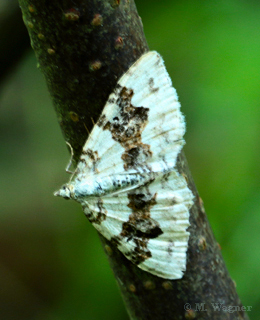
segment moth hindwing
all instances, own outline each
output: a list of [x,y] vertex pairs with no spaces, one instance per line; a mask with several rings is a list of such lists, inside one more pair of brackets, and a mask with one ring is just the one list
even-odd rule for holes
[[122,253],[140,268],[157,276],[168,279],[181,279],[186,268],[186,253],[188,245],[189,233],[187,229],[189,225],[189,210],[193,203],[193,194],[189,189],[183,176],[179,174],[175,168],[177,157],[181,150],[184,143],[185,123],[180,108],[176,91],[173,87],[161,57],[157,52],[148,52],[135,62],[120,79],[110,96],[97,123],[94,127],[83,148],[82,154],[72,180],[54,194],[67,198],[74,199],[82,205],[85,214],[96,229],[106,238],[115,244]]

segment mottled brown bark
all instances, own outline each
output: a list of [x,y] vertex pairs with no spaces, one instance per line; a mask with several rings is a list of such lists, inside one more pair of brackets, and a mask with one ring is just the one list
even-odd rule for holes
[[39,63],[39,67],[44,74],[58,115],[58,119],[66,140],[73,147],[76,163],[78,159],[87,136],[93,125],[92,118],[96,122],[107,99],[118,79],[141,54],[148,49],[143,33],[141,20],[138,15],[133,1],[125,1],[117,5],[117,1],[61,1],[39,1],[20,1],[22,9],[24,21],[28,29],[32,46],[36,54]]
[[[93,125],[91,118],[97,121],[108,96],[112,91],[118,79],[138,57],[148,50],[141,23],[133,0],[83,0],[65,1],[27,0],[20,0],[25,23],[30,34],[32,45],[38,59],[40,67],[45,76],[57,112],[58,118],[66,140],[71,144],[75,152],[75,162],[77,162],[87,136]],[[132,319],[248,319],[244,311],[227,312],[222,307],[220,311],[214,311],[212,304],[222,303],[224,307],[233,306],[241,306],[234,284],[229,275],[222,258],[219,247],[215,240],[205,214],[204,208],[192,179],[183,153],[179,156],[178,167],[179,171],[185,175],[192,191],[195,196],[195,203],[191,211],[191,221],[187,269],[183,279],[170,281],[159,278],[141,270],[129,261],[108,241],[100,236],[111,265],[118,283],[129,314]],[[185,311],[185,304],[188,309],[188,302],[192,308]]]

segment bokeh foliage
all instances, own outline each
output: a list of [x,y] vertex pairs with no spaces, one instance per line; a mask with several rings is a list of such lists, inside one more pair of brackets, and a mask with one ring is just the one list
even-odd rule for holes
[[[220,244],[229,271],[236,284],[243,305],[252,307],[249,317],[257,320],[257,307],[260,300],[260,250],[259,231],[260,227],[259,146],[260,125],[259,108],[260,43],[259,39],[260,21],[260,4],[256,1],[223,0],[219,1],[171,1],[137,0],[136,4],[143,21],[146,36],[151,50],[156,50],[162,54],[174,85],[178,92],[187,123],[187,128],[185,152],[192,172],[217,240]],[[15,71],[7,79],[0,92],[0,126],[1,142],[0,149],[1,203],[0,244],[1,248],[0,273],[1,284],[0,305],[0,319],[64,320],[69,319],[128,319],[114,279],[94,228],[90,225],[77,204],[53,197],[52,193],[69,178],[64,169],[70,157],[64,143],[43,77],[37,69],[35,55],[31,50]]]

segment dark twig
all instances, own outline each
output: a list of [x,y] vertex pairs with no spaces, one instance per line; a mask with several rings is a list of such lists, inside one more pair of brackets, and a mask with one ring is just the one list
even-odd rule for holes
[[[148,48],[143,32],[141,20],[137,13],[135,5],[133,0],[76,0],[72,1],[20,0],[24,17],[40,67],[45,76],[57,112],[58,118],[66,140],[73,148],[75,155],[74,161],[77,162],[88,133],[86,129],[90,130],[93,125],[91,117],[97,120],[108,97],[119,78]],[[223,261],[219,247],[215,240],[205,214],[202,201],[199,196],[192,179],[183,153],[179,156],[178,171],[185,176],[195,197],[195,203],[191,211],[191,221],[187,270],[182,280],[169,281],[159,278],[141,270],[129,261],[108,241],[100,236],[121,291],[124,300],[131,319],[248,319],[246,314],[242,311],[228,312],[223,309],[215,312],[212,304],[221,303],[225,306],[241,306],[234,284],[229,275]],[[198,307],[204,309],[199,312]]]

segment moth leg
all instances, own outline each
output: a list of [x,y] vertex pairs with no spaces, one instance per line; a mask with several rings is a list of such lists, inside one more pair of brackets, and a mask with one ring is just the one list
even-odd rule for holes
[[90,132],[85,124],[86,123],[83,123],[86,130],[88,134],[89,136],[90,134]]
[[67,173],[71,174],[75,173],[69,170],[72,164],[72,162],[74,155],[73,149],[70,143],[66,141],[66,143],[69,147],[71,152],[71,157],[69,162],[65,170],[66,170]]
[[93,118],[91,116],[91,120],[94,127],[95,125],[95,123]]
[[[84,122],[83,123],[83,124],[87,132],[89,137],[87,138],[90,139],[92,140],[92,137],[90,136],[90,132],[88,128]],[[93,118],[91,118],[92,121],[94,126],[95,126],[95,124]]]

